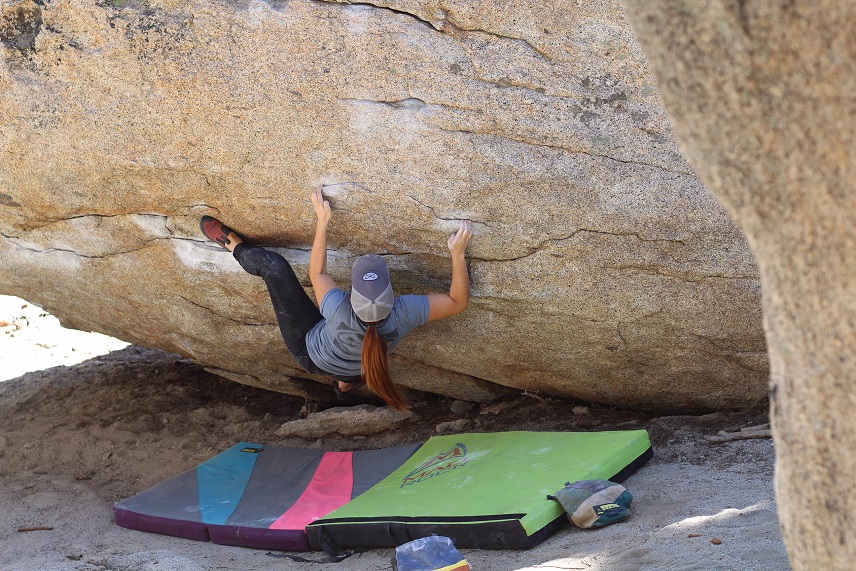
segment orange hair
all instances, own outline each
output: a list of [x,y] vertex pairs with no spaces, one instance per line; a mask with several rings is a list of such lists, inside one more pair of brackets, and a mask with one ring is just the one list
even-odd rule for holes
[[363,341],[361,359],[364,378],[369,389],[383,399],[389,406],[398,411],[408,410],[410,406],[406,399],[390,378],[388,370],[387,347],[386,341],[378,332],[375,324],[369,324]]

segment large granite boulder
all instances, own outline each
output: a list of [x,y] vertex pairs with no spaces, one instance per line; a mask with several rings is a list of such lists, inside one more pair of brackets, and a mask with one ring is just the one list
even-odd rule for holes
[[856,23],[853,3],[822,0],[811,2],[696,2],[692,0],[625,0],[648,53],[683,149],[706,183],[726,203],[747,234],[759,262],[764,293],[764,314],[771,361],[771,414],[777,454],[777,496],[784,537],[794,570],[849,570],[854,568],[856,537],[852,532],[852,515],[856,509],[856,430],[853,382],[856,377],[856,135],[856,41],[850,31]]
[[285,351],[261,280],[245,274],[227,252],[204,240],[197,229],[200,215],[214,214],[257,242],[281,249],[305,281],[314,221],[308,195],[320,183],[334,206],[329,271],[347,288],[351,259],[365,251],[387,255],[399,293],[443,291],[449,283],[450,263],[445,241],[462,217],[474,220],[476,233],[470,249],[473,302],[465,314],[418,329],[395,351],[392,374],[405,388],[482,401],[515,389],[630,407],[688,412],[743,407],[766,398],[767,363],[757,268],[742,234],[681,156],[643,56],[618,3],[430,1],[349,4],[303,0],[151,0],[0,0],[0,290],[48,307],[68,325],[182,353],[235,380],[302,396],[330,395],[322,380],[300,372]]

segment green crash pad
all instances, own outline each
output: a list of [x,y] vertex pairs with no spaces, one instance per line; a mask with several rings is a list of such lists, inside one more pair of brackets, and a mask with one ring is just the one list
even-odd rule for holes
[[527,548],[539,543],[568,520],[559,503],[546,497],[562,488],[565,482],[599,479],[621,482],[653,455],[647,431],[637,430],[598,432],[517,432],[464,434],[433,437],[393,473],[354,500],[306,527],[312,548],[336,551],[357,547],[392,547],[433,534],[451,537],[458,548],[498,549],[503,548]]

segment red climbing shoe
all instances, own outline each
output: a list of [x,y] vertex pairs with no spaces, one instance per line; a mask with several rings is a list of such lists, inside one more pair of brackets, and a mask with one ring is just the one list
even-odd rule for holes
[[229,233],[233,232],[233,230],[223,224],[218,220],[209,216],[203,216],[200,221],[200,228],[203,234],[208,238],[224,247],[232,242],[228,238]]

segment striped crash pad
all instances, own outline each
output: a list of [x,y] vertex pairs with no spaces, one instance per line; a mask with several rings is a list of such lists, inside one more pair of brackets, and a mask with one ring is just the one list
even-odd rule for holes
[[463,434],[431,438],[401,466],[373,488],[324,517],[309,524],[307,531],[312,548],[338,551],[358,547],[391,547],[434,534],[450,537],[458,548],[498,549],[505,548],[519,549],[534,546],[567,522],[567,516],[559,503],[545,497],[562,488],[565,482],[605,478],[620,483],[653,456],[647,431],[638,430],[605,432],[518,432]]
[[199,466],[113,506],[116,523],[122,527],[223,544],[276,550],[305,551],[310,549],[305,530],[306,525],[352,500],[379,482],[397,468],[419,448],[420,444],[377,450],[350,452],[335,452],[271,446],[241,442]]

